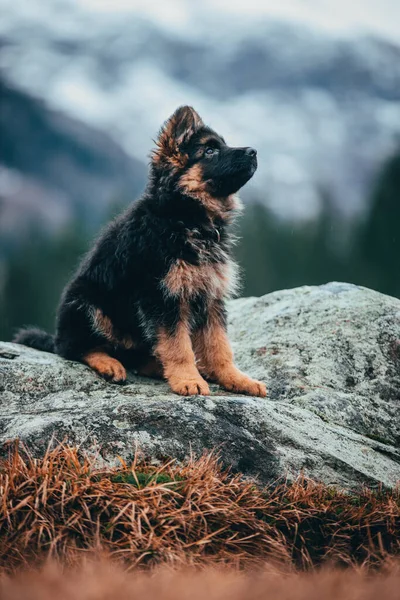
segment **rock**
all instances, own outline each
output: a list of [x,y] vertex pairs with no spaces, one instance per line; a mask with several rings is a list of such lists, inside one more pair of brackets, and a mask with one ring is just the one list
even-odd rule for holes
[[166,383],[130,375],[127,385],[121,387],[104,382],[86,366],[11,343],[0,343],[0,444],[19,437],[36,453],[42,453],[51,439],[67,439],[89,449],[99,448],[104,459],[113,463],[117,456],[132,457],[136,445],[154,459],[169,456],[182,460],[192,450],[197,453],[215,447],[220,448],[224,462],[248,475],[256,475],[264,482],[275,481],[283,476],[292,479],[302,471],[312,478],[352,490],[363,484],[393,486],[400,478],[400,301],[358,286],[340,283],[331,283],[318,287],[305,287],[273,293],[260,298],[244,298],[230,302],[229,327],[237,362],[242,369],[267,383],[270,392],[266,400],[231,394],[213,385],[211,396],[182,398],[170,393]]

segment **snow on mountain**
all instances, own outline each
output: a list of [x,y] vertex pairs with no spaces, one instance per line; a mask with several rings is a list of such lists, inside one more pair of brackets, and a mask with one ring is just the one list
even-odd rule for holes
[[159,126],[179,104],[187,103],[195,106],[206,121],[220,131],[231,144],[255,146],[259,152],[259,170],[242,196],[262,199],[282,217],[303,219],[315,216],[321,208],[321,189],[327,189],[339,209],[349,216],[363,210],[372,180],[383,161],[397,148],[400,132],[400,10],[396,1],[344,2],[285,0],[280,2],[248,0],[244,2],[171,0],[167,2],[113,0],[0,0],[0,69],[5,78],[24,92],[44,100],[48,106],[107,134],[129,155],[144,164]]
[[0,96],[1,100],[0,125],[0,254],[4,247],[17,246],[21,237],[28,235],[33,225],[46,230],[55,230],[69,222],[72,216],[96,226],[110,207],[110,202],[116,203],[122,199],[127,200],[141,191],[145,183],[143,164],[128,155],[105,133],[98,131],[60,112],[50,110],[44,103],[4,83],[0,77]]

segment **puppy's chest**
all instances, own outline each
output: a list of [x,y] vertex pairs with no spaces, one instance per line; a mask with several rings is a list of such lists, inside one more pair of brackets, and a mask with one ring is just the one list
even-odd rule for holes
[[182,297],[188,299],[197,295],[205,295],[211,299],[222,299],[231,296],[235,293],[238,281],[238,269],[236,264],[221,247],[218,242],[214,243],[202,239],[198,236],[198,232],[195,230],[187,235],[187,245],[193,254],[194,262],[180,258],[172,262],[162,282],[163,292],[170,296]]

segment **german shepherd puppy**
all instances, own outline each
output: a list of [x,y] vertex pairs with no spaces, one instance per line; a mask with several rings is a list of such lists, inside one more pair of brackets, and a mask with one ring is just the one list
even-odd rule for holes
[[266,397],[266,385],[245,375],[234,365],[232,351],[227,337],[225,300],[234,293],[237,283],[237,267],[231,257],[232,235],[229,227],[240,207],[239,201],[234,195],[253,175],[257,167],[256,149],[228,147],[223,138],[205,125],[193,108],[184,106],[177,109],[160,131],[151,159],[149,179],[144,195],[107,226],[80,265],[75,275],[64,290],[58,311],[55,337],[34,328],[20,331],[14,341],[85,363],[105,378],[115,383],[126,381],[126,367],[135,369],[140,375],[165,377],[174,392],[181,395],[210,394],[207,379],[217,382],[229,391]]

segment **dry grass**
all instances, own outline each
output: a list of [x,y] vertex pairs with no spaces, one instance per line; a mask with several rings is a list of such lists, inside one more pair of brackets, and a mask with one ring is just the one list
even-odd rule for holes
[[367,490],[357,496],[350,496],[302,479],[294,484],[262,489],[221,469],[217,457],[209,454],[180,466],[170,462],[157,469],[139,460],[128,466],[122,463],[118,469],[95,469],[92,460],[75,449],[61,445],[36,460],[17,446],[0,470],[0,570],[10,572],[51,558],[65,565],[79,564],[86,555],[105,554],[114,561],[121,561],[131,569],[153,567],[157,565],[182,566],[226,565],[251,568],[268,563],[278,564],[288,572],[293,568],[308,569],[327,562],[343,565],[379,566],[392,557],[400,556],[400,496],[398,491],[374,493]]
[[159,568],[150,574],[141,572],[127,573],[106,563],[88,565],[82,569],[64,574],[52,565],[41,572],[21,575],[12,579],[3,577],[0,583],[0,596],[2,600],[198,600],[375,600],[380,597],[389,600],[398,600],[400,595],[400,570],[395,565],[383,572],[372,574],[354,570],[341,571],[337,570],[323,570],[316,573],[297,573],[281,574],[271,569],[249,574],[232,570],[220,571],[214,569],[173,571]]

